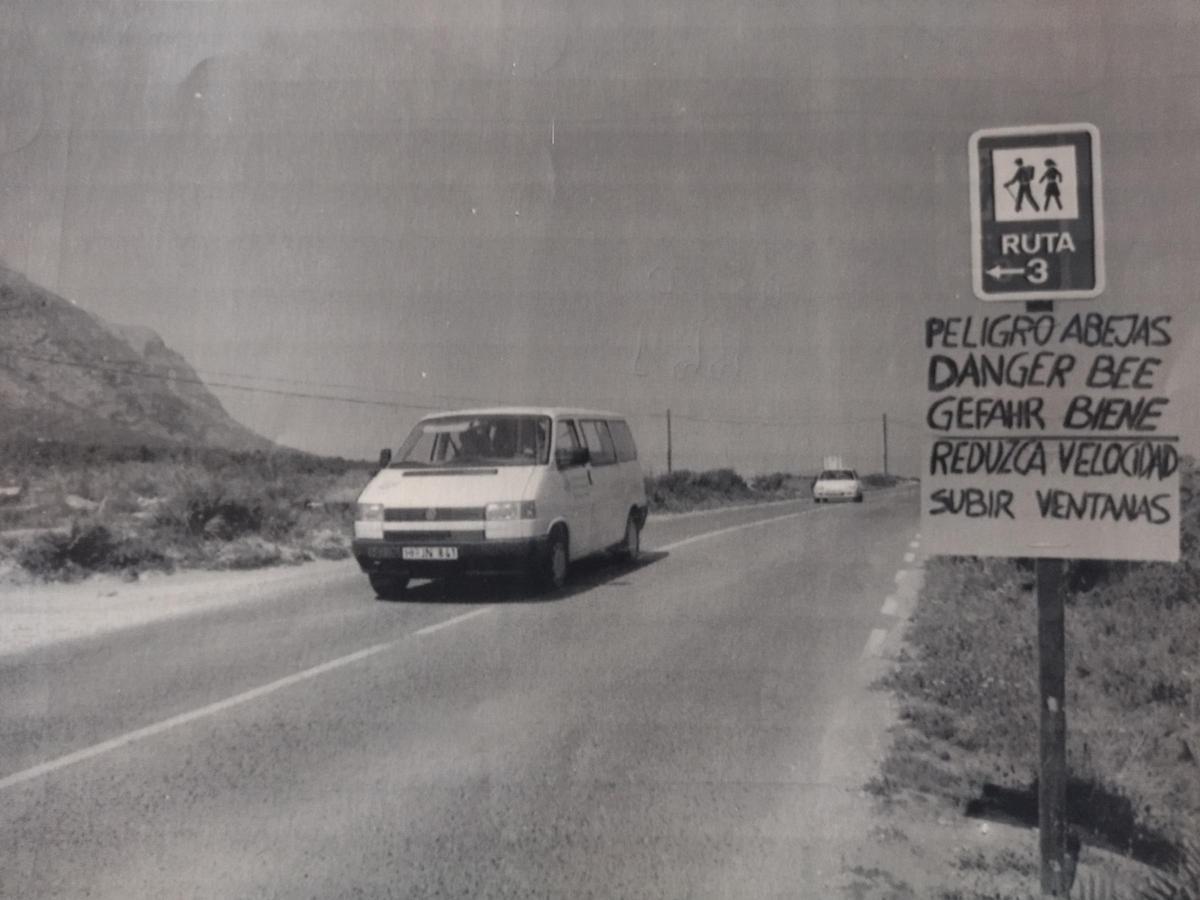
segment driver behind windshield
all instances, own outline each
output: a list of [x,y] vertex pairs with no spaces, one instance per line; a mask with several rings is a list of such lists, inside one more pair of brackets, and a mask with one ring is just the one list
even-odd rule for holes
[[481,423],[475,422],[462,433],[460,439],[460,448],[457,459],[481,459],[490,455],[490,446],[491,442],[484,428]]

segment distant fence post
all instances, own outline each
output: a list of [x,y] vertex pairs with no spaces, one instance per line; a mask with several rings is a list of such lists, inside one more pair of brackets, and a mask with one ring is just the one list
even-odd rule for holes
[[672,450],[672,432],[671,411],[668,407],[666,411],[667,439],[667,471],[669,475],[673,469]]
[[887,414],[883,412],[882,417],[883,455],[883,473],[885,478],[889,475],[888,454],[888,439]]

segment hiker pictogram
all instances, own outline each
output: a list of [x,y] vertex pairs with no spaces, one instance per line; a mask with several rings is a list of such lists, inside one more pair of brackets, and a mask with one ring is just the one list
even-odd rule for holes
[[996,221],[1057,221],[1075,219],[1079,216],[1077,159],[1075,148],[1068,145],[1031,144],[1022,146],[998,148],[992,151],[992,163],[995,215]]
[[1059,210],[1063,210],[1059,185],[1064,177],[1053,159],[1046,159],[1044,173],[1038,183],[1046,183],[1044,198],[1044,209],[1049,210],[1052,199],[1057,205]]
[[[1015,210],[1019,213],[1022,209],[1022,203],[1026,199],[1035,212],[1041,210],[1033,196],[1031,187],[1036,173],[1034,166],[1025,164],[1022,158],[1017,158],[1015,162],[1017,166],[1016,174],[1003,185],[1015,198]],[[1018,184],[1018,189],[1014,195],[1011,189],[1013,184]]]

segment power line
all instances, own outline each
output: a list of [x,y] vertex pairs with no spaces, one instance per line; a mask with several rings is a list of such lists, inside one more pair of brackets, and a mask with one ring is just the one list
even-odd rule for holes
[[[202,387],[284,397],[400,409],[438,411],[444,409],[444,404],[393,401],[291,390],[200,379],[178,374],[150,371],[134,361],[82,361],[33,353],[0,345],[0,352],[14,357],[85,370],[107,372],[156,380],[197,385]],[[701,416],[675,413],[673,418],[697,423],[782,428],[827,427],[849,427],[875,423],[876,419],[864,417],[840,420],[814,418],[798,419],[731,418]],[[296,384],[350,390],[413,394],[409,391],[297,379],[208,370],[192,370],[247,380],[267,380],[287,384]],[[447,401],[474,404],[505,404],[513,401],[499,398],[485,398],[435,394],[431,396]],[[631,410],[629,414],[649,418],[662,418],[666,413],[658,410]],[[924,428],[901,419],[891,419],[899,424],[914,428]]]
[[900,418],[889,416],[889,423],[896,424],[906,428],[917,430],[924,430],[928,427],[926,424]]
[[873,424],[877,421],[873,418],[860,418],[840,420],[835,420],[812,418],[802,420],[770,419],[749,419],[702,417],[676,413],[674,418],[698,422],[735,425],[758,425],[772,427],[810,427],[814,426],[843,427],[852,425]]
[[[8,346],[0,345],[0,352],[23,358],[79,368],[107,371],[140,377],[197,384],[208,387],[229,389],[273,395],[348,402],[358,404],[430,410],[434,411],[443,409],[445,404],[403,403],[352,397],[322,395],[195,379],[185,376],[155,372],[145,368],[144,364],[133,360],[106,360],[83,362],[76,360],[34,354]],[[277,383],[303,385],[342,390],[397,394],[474,405],[500,404],[517,405],[512,399],[492,397],[487,398],[438,393],[423,394],[394,388],[327,382],[188,367],[196,373],[254,381],[272,381]],[[662,415],[658,412],[636,413],[648,416]],[[545,405],[568,405],[559,403],[546,403]]]
[[[108,372],[137,377],[188,384],[194,384],[209,388],[235,390],[251,393],[396,408],[438,411],[443,410],[446,404],[412,403],[277,389],[200,379],[177,374],[156,372],[141,367],[136,361],[81,361],[32,353],[0,345],[0,352],[15,357],[87,370]],[[479,405],[494,404],[514,404],[510,399],[469,397],[442,394],[432,395],[445,401]],[[287,379],[226,372],[224,376],[247,379],[276,380],[285,383],[307,384],[335,388],[340,386],[333,383]],[[375,388],[359,385],[345,385],[346,389],[414,394],[387,388]],[[636,413],[651,416],[661,414],[656,412]]]
[[413,404],[293,391],[202,380],[172,373],[166,374],[101,363],[88,363],[27,353],[0,347],[0,352],[21,358],[87,370],[111,372],[145,378],[216,388],[271,395],[397,408],[407,408],[435,410],[441,407]]
[[[416,392],[387,387],[374,387],[365,385],[330,382],[219,370],[203,369],[189,366],[193,372],[202,375],[242,379],[252,381],[265,381],[283,384],[301,385],[343,390],[412,395]],[[113,360],[103,359],[87,365],[110,367],[113,371],[150,377],[164,377],[159,373],[145,369],[145,364],[134,360]],[[20,351],[13,348],[0,346],[0,351],[23,355]],[[83,365],[72,360],[51,360],[67,365]],[[471,399],[450,397],[447,395],[435,395],[445,396],[449,399]]]

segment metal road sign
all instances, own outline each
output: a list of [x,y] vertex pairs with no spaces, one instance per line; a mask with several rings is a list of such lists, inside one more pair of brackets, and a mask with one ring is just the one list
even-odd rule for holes
[[1015,301],[1094,298],[1103,291],[1105,283],[1099,133],[1093,124],[1070,124],[982,129],[972,135],[969,143],[973,281],[974,294],[981,300]]

